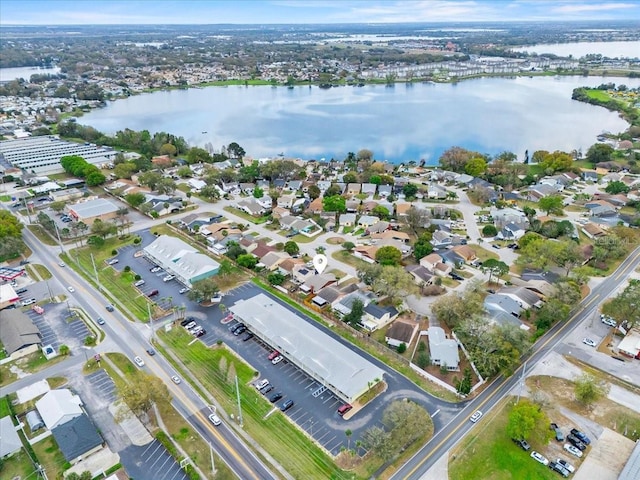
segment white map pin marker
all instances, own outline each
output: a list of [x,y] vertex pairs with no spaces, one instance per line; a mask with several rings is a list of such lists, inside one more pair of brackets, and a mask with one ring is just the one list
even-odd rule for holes
[[327,257],[323,254],[318,254],[313,257],[313,264],[318,274],[322,274],[327,265],[327,261],[328,261]]

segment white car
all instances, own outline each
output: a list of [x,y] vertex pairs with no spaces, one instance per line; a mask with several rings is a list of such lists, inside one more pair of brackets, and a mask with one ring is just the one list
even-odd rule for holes
[[611,327],[616,327],[617,325],[617,323],[613,318],[604,316],[606,317],[601,318],[602,323]]
[[145,280],[141,280],[143,279],[136,281],[134,284],[134,286],[139,287],[145,284],[146,283]]
[[469,419],[472,423],[476,423],[482,416],[483,414],[481,411],[476,411]]
[[119,261],[118,259],[112,259],[107,262],[108,265],[114,265],[120,262]]
[[135,358],[134,356],[134,361],[139,367],[143,367],[145,366],[145,362],[144,361],[141,357],[137,356]]
[[208,416],[209,420],[216,426],[218,426],[222,423],[220,419],[217,415],[213,414],[212,414]]
[[68,290],[70,293],[74,293],[75,291],[74,287],[70,286],[69,285]]
[[177,376],[175,375],[171,377],[172,381],[176,384],[180,384],[181,383],[181,379]]
[[36,299],[34,298],[30,298],[32,299],[26,299],[22,301],[22,305],[25,306],[27,306],[36,303]]
[[265,387],[271,383],[267,380],[269,379],[263,379],[261,380],[255,384],[256,389],[259,390]]
[[275,365],[279,363],[283,360],[283,357],[281,355],[277,355],[272,361],[272,364]]
[[179,294],[183,294],[188,292],[190,289],[188,287],[184,287],[179,290]]
[[589,338],[584,338],[582,342],[587,345],[591,347],[596,347],[597,345],[597,343],[593,340]]
[[59,262],[59,266],[61,267],[65,267],[66,266],[64,262]]
[[176,277],[173,275],[168,275],[163,278],[164,283],[165,282],[168,282],[174,279]]
[[563,448],[568,452],[579,458],[581,458],[583,455],[582,451],[581,451],[577,448],[569,443],[565,443]]
[[540,463],[546,466],[547,465],[549,464],[549,460],[545,457],[539,453],[535,451],[532,451],[531,453],[531,457]]

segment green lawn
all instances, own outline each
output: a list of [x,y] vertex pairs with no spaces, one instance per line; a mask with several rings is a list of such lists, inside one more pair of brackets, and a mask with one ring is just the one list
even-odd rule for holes
[[63,455],[53,437],[52,435],[40,441],[32,446],[37,458],[39,462],[44,468],[47,474],[48,478],[54,479],[57,478],[62,478],[62,474],[66,461]]
[[[38,264],[30,264],[25,267],[30,276],[37,279],[38,277],[43,280],[47,280],[52,278],[52,274],[45,266]],[[37,275],[34,275],[34,271],[35,273]]]
[[8,402],[8,399],[5,395],[4,397],[0,397],[0,418],[2,418],[11,414],[11,411],[10,406]]
[[228,206],[223,208],[226,211],[244,219],[254,224],[260,224],[265,223],[270,219],[267,216],[257,217],[252,216],[241,210],[233,207]]
[[[482,419],[449,455],[449,480],[480,480],[484,479],[499,480],[553,480],[559,478],[558,474],[532,459],[527,451],[525,452],[512,442],[506,433],[506,428],[510,406],[508,402],[513,397],[507,397],[493,412]],[[537,449],[544,454],[544,447],[540,445],[532,445],[532,449]]]
[[39,241],[46,245],[51,246],[57,245],[57,242],[39,225],[27,225],[27,228],[37,237]]
[[238,376],[241,401],[243,408],[244,429],[295,478],[313,479],[342,478],[349,478],[348,474],[339,469],[328,455],[306,438],[284,415],[277,411],[264,418],[274,408],[250,383],[255,377],[253,368],[242,361],[223,346],[208,348],[200,342],[187,345],[194,339],[180,328],[159,335],[179,355],[192,376],[198,378],[208,392],[215,397],[227,413],[237,413],[235,385],[234,378]]
[[0,201],[4,202],[8,202],[11,201],[11,196],[7,195],[0,195]]
[[10,457],[3,460],[0,469],[0,477],[8,479],[19,478],[24,479],[31,478],[35,479],[35,469],[28,455],[24,449],[23,449]]

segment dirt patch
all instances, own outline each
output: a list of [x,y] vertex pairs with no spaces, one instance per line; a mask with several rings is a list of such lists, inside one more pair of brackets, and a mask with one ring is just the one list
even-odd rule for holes
[[336,245],[340,245],[345,242],[345,239],[341,237],[332,237],[330,238],[329,238],[325,241],[329,244]]
[[575,474],[574,480],[590,480],[594,479],[603,480],[617,480],[619,474],[622,470],[632,451],[635,445],[633,441],[609,429],[605,429],[601,437],[592,446],[589,453],[581,466]]

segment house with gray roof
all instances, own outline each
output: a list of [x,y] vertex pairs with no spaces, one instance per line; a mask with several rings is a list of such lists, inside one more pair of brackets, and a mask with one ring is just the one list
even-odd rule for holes
[[381,306],[374,303],[370,303],[364,307],[364,314],[361,323],[364,328],[371,332],[383,327],[393,321],[400,314],[394,306]]
[[4,417],[0,418],[0,459],[3,459],[12,455],[22,449],[22,443],[14,425],[11,416],[9,415]]
[[371,295],[364,292],[360,290],[357,290],[350,293],[339,299],[332,306],[335,312],[341,316],[348,315],[351,311],[352,307],[355,300],[360,300],[365,307],[372,301]]
[[361,187],[361,193],[366,194],[371,196],[375,195],[377,189],[377,185],[372,183],[363,183]]
[[324,288],[319,291],[316,296],[312,299],[312,303],[316,305],[321,308],[331,305],[344,295],[342,291],[334,285],[332,285]]
[[405,267],[405,270],[413,276],[414,280],[417,285],[428,285],[432,283],[434,278],[434,274],[421,265],[409,265]]
[[20,310],[16,309],[6,309],[1,312],[0,319],[0,340],[8,356],[14,359],[35,352],[40,348],[42,341],[41,333],[38,328],[27,315]]
[[498,294],[491,294],[484,298],[484,308],[489,311],[502,311],[515,317],[519,317],[522,313],[524,309],[518,302],[509,296],[496,293]]
[[337,280],[334,274],[328,273],[322,273],[324,274],[319,274],[308,277],[300,287],[301,291],[309,293],[314,293],[319,291],[328,286],[336,283]]
[[385,198],[392,194],[392,186],[390,185],[379,185],[378,188],[378,195],[381,197]]
[[377,216],[369,215],[361,215],[357,222],[359,227],[363,228],[367,228],[379,222],[379,218]]
[[520,304],[521,308],[528,309],[535,307],[538,308],[542,306],[543,303],[540,297],[530,290],[521,286],[505,286],[496,293],[508,296]]
[[265,214],[267,210],[254,199],[250,198],[251,199],[242,199],[236,203],[237,208],[253,216],[260,216]]
[[65,458],[72,465],[78,462],[84,458],[98,451],[103,447],[104,441],[96,428],[86,414],[82,414],[52,429],[52,434]]
[[339,216],[339,222],[340,226],[351,227],[355,225],[356,219],[356,214],[354,213],[344,213]]
[[445,366],[447,370],[454,371],[459,371],[459,363],[460,361],[458,349],[458,343],[453,339],[449,339],[441,327],[430,326],[427,331],[429,346],[429,350],[432,363],[439,366]]

